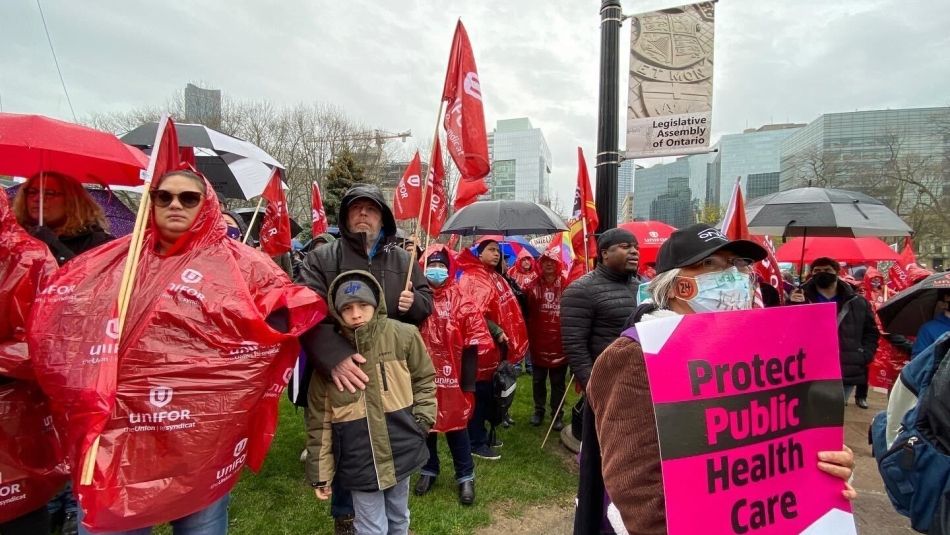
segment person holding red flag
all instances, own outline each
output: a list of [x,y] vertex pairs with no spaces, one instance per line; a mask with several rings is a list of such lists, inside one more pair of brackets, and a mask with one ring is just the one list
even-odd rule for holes
[[457,186],[454,207],[459,209],[476,201],[479,196],[489,191],[483,179],[491,171],[488,150],[481,89],[471,44],[464,26],[459,19],[454,35],[442,95],[442,101],[447,103],[443,124],[446,131],[448,149],[460,172],[461,178]]
[[474,466],[467,427],[473,411],[476,371],[479,347],[492,343],[487,324],[471,299],[461,291],[455,279],[455,264],[452,260],[453,252],[443,245],[437,244],[428,247],[419,263],[426,263],[425,273],[434,294],[433,313],[419,328],[436,372],[436,393],[438,413],[435,424],[428,436],[429,460],[423,468],[415,486],[415,493],[420,496],[429,492],[440,472],[440,465],[437,446],[438,433],[444,434],[452,455],[459,498],[461,505],[472,505],[475,499]]
[[487,321],[494,343],[479,345],[475,392],[475,409],[468,428],[473,456],[496,461],[500,456],[493,448],[494,444],[489,444],[489,434],[485,427],[494,403],[492,388],[492,377],[503,357],[516,366],[525,357],[528,347],[526,328],[517,298],[503,275],[500,252],[497,241],[489,238],[481,240],[475,247],[478,256],[470,249],[463,250],[458,257],[458,266],[462,274],[459,280],[459,287],[462,293],[473,299],[477,310]]
[[[313,291],[296,285],[264,254],[228,238],[217,197],[207,180],[189,171],[172,171],[155,181],[149,193],[152,205],[127,316],[119,318],[116,303],[132,236],[121,238],[70,261],[55,274],[38,297],[30,321],[29,345],[39,383],[51,400],[57,419],[65,423],[66,447],[81,508],[81,533],[127,533],[170,521],[177,534],[226,533],[228,496],[243,466],[260,469],[276,428],[278,396],[288,382],[299,348],[297,336],[325,317],[326,305]],[[83,485],[88,460],[90,483]]]
[[22,535],[50,533],[50,514],[46,504],[63,487],[67,479],[58,437],[52,425],[46,398],[37,386],[27,344],[27,322],[36,294],[57,268],[57,264],[44,243],[31,237],[17,222],[5,195],[0,195],[0,430],[0,472],[3,476],[2,485],[7,492],[0,504],[0,533]]
[[567,286],[567,279],[563,272],[559,251],[549,247],[541,256],[538,263],[539,276],[525,287],[528,304],[528,332],[533,370],[533,389],[534,413],[530,421],[531,426],[539,426],[543,421],[547,399],[546,381],[550,378],[551,386],[550,406],[554,430],[559,432],[563,428],[562,413],[559,406],[566,390],[567,358],[563,350],[561,338],[560,311],[561,298],[564,290]]

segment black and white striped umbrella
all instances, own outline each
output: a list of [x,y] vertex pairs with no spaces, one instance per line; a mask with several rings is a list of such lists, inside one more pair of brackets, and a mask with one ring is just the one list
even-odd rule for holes
[[[283,169],[283,165],[262,149],[247,141],[219,132],[201,124],[175,124],[180,147],[190,147],[194,149],[196,167],[211,183],[218,195],[224,198],[242,199],[246,200],[261,195],[274,167]],[[119,137],[123,142],[149,151],[155,138],[157,123],[146,123]]]

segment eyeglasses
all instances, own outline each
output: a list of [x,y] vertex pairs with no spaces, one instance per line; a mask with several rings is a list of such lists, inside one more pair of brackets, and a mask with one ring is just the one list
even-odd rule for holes
[[719,256],[712,256],[704,259],[695,265],[706,271],[719,271],[734,267],[741,271],[750,267],[755,261],[749,258],[735,257],[726,259]]
[[[48,199],[57,198],[64,196],[64,192],[43,188],[43,195],[44,199]],[[25,195],[28,197],[37,197],[40,193],[40,189],[30,187],[25,190]]]
[[166,208],[172,203],[174,199],[178,199],[179,203],[185,208],[190,209],[195,207],[202,201],[203,193],[192,191],[185,191],[177,194],[164,190],[154,190],[149,193],[152,201],[157,207]]

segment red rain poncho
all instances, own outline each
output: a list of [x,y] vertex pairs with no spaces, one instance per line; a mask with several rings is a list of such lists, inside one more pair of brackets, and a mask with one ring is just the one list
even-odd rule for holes
[[[191,229],[164,254],[157,253],[154,219],[146,232],[141,259],[122,338],[117,341],[116,300],[131,238],[118,239],[74,259],[55,275],[34,306],[29,341],[38,379],[60,421],[65,421],[67,455],[71,457],[74,488],[85,513],[84,525],[93,530],[131,530],[178,519],[205,508],[231,491],[244,464],[256,471],[261,466],[275,431],[279,396],[286,385],[299,351],[297,335],[325,317],[325,304],[313,291],[296,285],[265,255],[227,237],[215,192],[207,185],[208,194]],[[92,485],[79,485],[85,453],[97,436],[101,436]],[[280,309],[287,309],[287,334],[272,329],[264,319]]]
[[[526,329],[523,316],[517,300],[506,280],[496,271],[488,267],[468,249],[464,249],[457,257],[457,267],[463,274],[457,283],[462,293],[472,299],[479,313],[502,329],[508,338],[508,361],[514,364],[520,362],[525,356],[528,346]],[[493,340],[489,339],[479,344],[477,381],[490,381],[500,360],[500,352]]]
[[[16,221],[5,195],[0,194],[0,377],[0,419],[0,523],[9,521],[39,508],[49,501],[65,484],[67,477],[61,446],[52,423],[47,401],[36,385],[28,380],[34,377],[26,341],[28,316],[38,289],[58,267],[45,244],[32,238]],[[16,379],[8,382],[6,378]]]
[[[527,329],[530,343],[532,364],[545,368],[556,368],[567,364],[567,360],[562,348],[560,320],[560,303],[562,294],[567,285],[567,277],[563,272],[563,268],[559,255],[555,252],[549,250],[544,252],[538,264],[539,277],[525,289],[529,309]],[[548,283],[544,278],[541,265],[546,259],[553,260],[557,265],[554,283]]]
[[[868,267],[861,286],[863,294],[875,312],[874,319],[877,327],[882,335],[879,339],[878,346],[873,359],[868,368],[868,381],[870,386],[890,390],[899,376],[900,372],[910,359],[910,355],[900,350],[891,343],[884,334],[882,323],[875,311],[885,303],[884,293],[885,287],[883,275],[874,267]],[[873,282],[877,282],[877,288],[874,287]]]
[[429,246],[421,258],[425,259],[436,251],[444,251],[450,258],[449,277],[441,287],[432,286],[434,296],[432,313],[419,328],[436,372],[436,392],[438,413],[432,432],[447,432],[466,428],[471,415],[474,403],[473,392],[463,392],[461,387],[462,353],[465,346],[476,346],[491,340],[487,325],[483,317],[478,311],[474,302],[462,293],[455,279],[453,253],[442,244]]
[[[521,290],[525,288],[537,279],[538,275],[536,268],[536,263],[534,259],[526,249],[522,248],[518,253],[514,265],[509,268],[507,272],[508,276],[515,280]],[[530,264],[527,270],[523,269],[522,264],[524,259],[530,260]]]

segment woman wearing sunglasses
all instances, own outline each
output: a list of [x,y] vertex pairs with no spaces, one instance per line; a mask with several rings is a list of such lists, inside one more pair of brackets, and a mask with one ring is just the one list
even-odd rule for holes
[[[187,171],[174,171],[159,179],[150,194],[152,206],[127,315],[119,333],[116,304],[131,237],[121,238],[64,265],[37,299],[31,321],[30,345],[40,386],[52,399],[66,433],[65,443],[81,508],[81,533],[148,534],[155,525],[170,522],[176,535],[227,533],[229,494],[245,465],[255,470],[261,466],[275,429],[278,402],[299,353],[298,335],[325,317],[325,303],[310,289],[295,285],[266,255],[228,237],[216,193],[202,177]],[[98,444],[91,485],[81,485],[79,476],[95,440]]]
[[[31,177],[19,189],[13,203],[13,210],[18,222],[36,238],[46,243],[59,265],[84,252],[114,239],[108,232],[108,224],[102,209],[79,182],[63,174],[47,172]],[[43,197],[41,218],[40,193]]]

